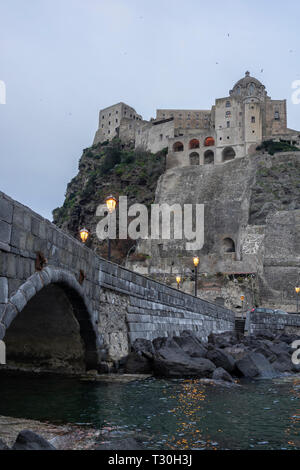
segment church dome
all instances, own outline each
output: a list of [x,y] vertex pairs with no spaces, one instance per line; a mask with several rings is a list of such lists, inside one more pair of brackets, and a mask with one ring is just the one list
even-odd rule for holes
[[260,98],[266,96],[265,86],[257,79],[251,76],[249,71],[247,71],[244,77],[237,82],[236,83],[233,88],[230,92],[230,95],[233,95],[243,97],[256,96]]

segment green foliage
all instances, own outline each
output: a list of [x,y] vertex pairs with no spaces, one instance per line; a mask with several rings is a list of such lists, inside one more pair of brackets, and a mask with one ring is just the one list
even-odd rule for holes
[[273,155],[278,152],[280,152],[299,151],[300,149],[294,146],[295,145],[290,145],[290,143],[281,139],[280,142],[275,142],[272,140],[264,141],[261,145],[256,148],[256,150],[260,151],[262,150],[266,151],[271,155]]

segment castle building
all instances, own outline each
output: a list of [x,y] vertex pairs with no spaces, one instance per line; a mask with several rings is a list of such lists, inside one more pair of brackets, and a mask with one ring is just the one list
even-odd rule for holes
[[134,147],[156,152],[168,146],[167,168],[171,168],[191,165],[220,164],[255,153],[257,145],[264,141],[272,138],[276,140],[283,139],[299,146],[299,133],[287,128],[287,117],[286,100],[272,100],[268,95],[264,85],[247,71],[245,76],[237,82],[226,97],[216,99],[215,103],[210,110],[197,110],[157,109],[156,118],[146,121],[131,107],[122,102],[100,111],[99,120],[99,127],[95,135],[94,144],[105,141],[117,136],[125,142],[134,142]]

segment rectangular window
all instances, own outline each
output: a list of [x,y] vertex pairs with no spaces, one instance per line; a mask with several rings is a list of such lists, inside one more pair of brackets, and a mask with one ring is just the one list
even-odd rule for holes
[[230,101],[226,101],[226,107],[231,107],[231,105]]
[[255,116],[252,116],[251,118],[251,122],[254,123],[256,122],[256,120]]
[[278,111],[275,111],[274,119],[276,120],[280,120],[280,116]]
[[227,128],[230,128],[230,121],[227,121]]

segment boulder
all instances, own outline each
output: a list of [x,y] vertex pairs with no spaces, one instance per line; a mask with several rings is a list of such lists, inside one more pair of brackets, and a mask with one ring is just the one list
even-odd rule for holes
[[277,355],[276,359],[273,363],[272,361],[272,366],[277,372],[284,373],[284,372],[291,373],[294,371],[294,366],[292,362],[291,356],[287,353],[286,352],[282,352],[282,353]]
[[232,356],[235,361],[243,358],[249,351],[249,349],[243,344],[238,344],[238,345],[227,347],[222,350],[225,352],[231,356]]
[[235,364],[238,371],[242,376],[252,378],[270,378],[276,376],[276,372],[268,360],[260,353],[251,352],[247,354],[241,359],[235,362]]
[[1,439],[0,440],[0,450],[10,450],[10,449],[5,442]]
[[149,340],[141,338],[137,338],[134,342],[132,346],[132,351],[138,354],[144,355],[144,356],[148,357],[153,356],[154,352],[154,348],[152,342]]
[[238,340],[238,337],[236,332],[232,331],[226,331],[228,332],[218,333],[220,334],[211,333],[208,337],[208,343],[213,345],[218,348],[223,348],[231,346],[237,344]]
[[142,355],[135,352],[131,352],[127,357],[124,367],[125,372],[131,374],[148,374],[152,372],[152,365],[150,360]]
[[212,379],[216,380],[220,380],[229,382],[233,382],[234,381],[230,374],[225,370],[223,368],[219,367],[220,368],[215,369],[212,375]]
[[264,339],[269,340],[271,341],[275,339],[276,335],[270,331],[268,330],[261,330],[254,336],[258,339]]
[[53,446],[47,441],[42,437],[35,433],[29,430],[24,430],[19,433],[15,442],[11,450],[56,450],[54,446]]
[[233,357],[224,350],[218,348],[214,348],[209,350],[208,351],[206,357],[208,359],[213,362],[216,366],[218,368],[220,367],[224,369],[228,372],[231,373],[234,371],[235,367],[235,361]]
[[181,349],[185,352],[191,357],[205,358],[207,351],[207,346],[199,339],[197,337],[193,332],[189,331],[183,331],[179,337],[174,337],[174,340]]
[[211,378],[212,374],[216,367],[210,360],[203,358],[192,358],[187,355],[179,354],[174,354],[166,358],[161,356],[158,353],[154,358],[154,363],[153,367],[155,375],[161,377],[177,378],[184,377]]

